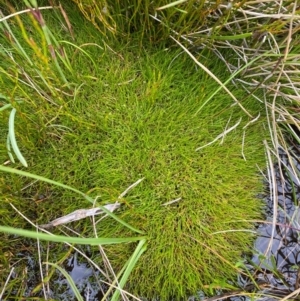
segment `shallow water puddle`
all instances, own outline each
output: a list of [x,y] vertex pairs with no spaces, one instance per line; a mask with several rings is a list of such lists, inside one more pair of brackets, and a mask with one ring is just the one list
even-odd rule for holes
[[[292,167],[288,161],[287,154],[283,151],[279,151],[281,162],[275,165],[275,172],[277,191],[277,196],[270,195],[266,200],[266,218],[267,222],[259,226],[258,231],[259,235],[255,242],[255,248],[260,255],[255,255],[251,260],[262,268],[262,272],[257,274],[258,279],[262,280],[268,284],[271,290],[274,289],[291,292],[295,289],[299,288],[299,275],[300,253],[299,235],[300,225],[300,209],[299,205],[300,199],[300,185],[299,181],[293,174]],[[300,146],[294,146],[289,150],[293,154],[293,162],[295,170],[300,172],[300,164],[299,160],[300,150]],[[275,201],[278,205],[275,229],[273,229],[272,221]],[[281,177],[281,172],[285,180],[282,184]],[[274,233],[273,239],[272,232]]]
[[[103,290],[100,286],[99,282],[95,279],[101,279],[100,272],[91,267],[86,263],[80,263],[78,260],[78,253],[75,253],[65,262],[64,267],[69,274],[73,280],[81,294],[84,298],[84,300],[94,301],[101,300],[103,296],[102,292]],[[55,294],[56,299],[61,300],[71,300],[75,297],[72,289],[66,279],[61,275],[55,282],[55,286],[57,287],[57,291]],[[59,295],[58,292],[62,292]]]

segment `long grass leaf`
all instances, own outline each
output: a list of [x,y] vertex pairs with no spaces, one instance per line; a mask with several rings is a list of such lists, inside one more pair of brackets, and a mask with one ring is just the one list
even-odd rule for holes
[[[77,49],[88,57],[95,67],[97,67],[96,63],[95,62],[91,56],[84,50],[83,51],[82,47],[75,45],[75,44],[65,40],[61,40],[60,43],[62,43],[70,45],[75,48]],[[101,46],[97,45],[100,49],[104,49]]]
[[7,140],[6,144],[9,157],[11,162],[14,163],[15,163],[15,161],[13,155],[11,151],[11,144],[9,136],[9,133],[7,136]]
[[[21,45],[18,40],[13,33],[10,27],[7,22],[3,19],[3,23],[9,33],[9,34],[12,38],[13,43],[11,43],[14,48],[28,61],[31,66],[33,65],[33,63],[30,58],[27,54],[23,47]],[[4,16],[0,10],[0,17],[2,17],[3,18]]]
[[138,233],[143,234],[144,234],[144,232],[140,230],[135,228],[118,217],[113,213],[111,212],[103,206],[97,206],[107,214],[113,218],[118,222],[131,230]]
[[[0,112],[5,110],[6,109],[10,108],[13,106],[9,103],[4,105],[0,108]],[[9,100],[9,99],[0,93],[0,98],[2,99]],[[21,103],[24,101],[19,100],[21,101],[16,101],[17,103]]]
[[32,8],[37,8],[38,7],[37,2],[36,0],[28,0],[30,1],[26,0],[23,0],[26,6]]
[[28,165],[25,159],[21,153],[17,144],[15,135],[14,126],[14,122],[15,118],[16,110],[17,109],[13,108],[10,114],[9,121],[9,140],[11,144],[13,150],[16,156],[22,164],[23,166],[28,167]]
[[[171,36],[172,39],[188,54],[197,65],[201,68],[217,82],[220,86],[219,90],[222,88],[229,94],[236,104],[238,104],[243,111],[251,118],[253,118],[253,117],[242,105],[236,98],[232,93],[226,86],[225,84],[221,82],[219,78],[206,67],[195,58],[189,50],[178,41],[174,38]],[[202,106],[201,109],[203,106],[202,104]]]
[[87,195],[76,189],[72,187],[53,180],[37,175],[27,172],[9,167],[0,165],[0,171],[2,171],[12,173],[31,178],[51,184],[70,190],[75,192],[81,195],[88,200],[93,203],[94,202],[92,198],[88,197]]
[[[94,199],[90,197],[84,193],[75,188],[47,178],[27,172],[9,167],[1,165],[0,166],[0,171],[2,171],[12,173],[31,178],[61,187],[72,191],[82,196],[87,200],[92,203],[94,203]],[[138,233],[143,234],[143,232],[133,227],[119,218],[111,212],[104,207],[102,206],[97,206],[110,216],[129,229],[133,231]]]
[[[243,110],[247,115],[253,119],[253,115],[252,117],[244,108],[240,103],[227,88],[226,85],[240,73],[251,65],[256,61],[260,59],[265,56],[266,57],[270,56],[270,52],[266,52],[262,54],[253,59],[231,75],[224,83],[221,83],[219,87],[212,93],[196,112],[195,115],[197,115],[208,102],[223,88],[226,92],[229,92],[229,94],[235,101]],[[220,83],[220,80],[213,75],[206,67],[199,62],[197,60],[187,49],[187,48],[183,46],[180,42],[178,42],[175,38],[171,37],[194,61],[194,62],[204,70],[211,76],[219,83]]]
[[160,7],[155,10],[161,10],[175,6],[179,4],[181,4],[188,1],[189,0],[179,0],[175,1],[166,5]]
[[11,107],[11,104],[9,103],[0,108],[0,112],[5,110]]
[[5,110],[6,109],[10,108],[11,106],[11,104],[7,104],[3,105],[0,109],[0,112]]
[[73,243],[83,245],[106,245],[139,241],[144,239],[145,241],[146,237],[144,236],[136,237],[114,238],[90,238],[72,237],[57,235],[51,235],[43,233],[38,233],[35,231],[25,230],[17,228],[2,226],[0,226],[0,232],[23,236],[25,237],[43,240],[55,242],[65,242],[73,244]]
[[[137,262],[141,256],[146,250],[147,248],[145,239],[144,239],[140,241],[134,252],[128,261],[125,266],[126,266],[125,270],[121,279],[119,282],[119,286],[122,290],[125,285],[128,279],[130,274],[135,266]],[[112,297],[111,301],[119,301],[120,291],[118,288],[114,293]]]
[[235,40],[248,38],[252,36],[254,34],[252,33],[244,33],[242,34],[225,36],[208,35],[198,35],[197,37],[201,38],[201,37],[206,39],[209,40],[221,40],[219,41],[228,40]]
[[66,271],[56,264],[55,263],[45,262],[44,264],[50,265],[53,266],[61,272],[64,276],[68,282],[73,291],[76,298],[80,301],[84,301],[84,300],[81,295],[72,278]]

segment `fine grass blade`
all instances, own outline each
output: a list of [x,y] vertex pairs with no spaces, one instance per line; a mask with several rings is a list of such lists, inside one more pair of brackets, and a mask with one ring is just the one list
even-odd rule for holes
[[10,140],[9,135],[7,135],[7,139],[6,144],[7,149],[10,160],[12,163],[16,163],[15,162],[13,155],[11,151],[11,144]]
[[[5,110],[6,109],[7,109],[11,107],[11,104],[6,104],[0,108],[0,112]],[[1,99],[1,94],[0,97]]]
[[138,241],[145,240],[146,237],[142,236],[143,237],[137,237],[115,238],[91,238],[71,237],[59,235],[51,235],[43,233],[38,233],[34,231],[25,230],[11,227],[0,226],[0,232],[23,236],[25,237],[43,240],[55,242],[65,242],[73,244],[88,245],[106,245],[122,243],[126,243]]
[[56,264],[54,263],[46,262],[43,264],[47,264],[53,266],[61,272],[64,276],[68,282],[74,293],[74,294],[78,301],[84,301],[84,300],[81,295],[72,278],[67,272]]
[[[25,159],[21,153],[16,140],[14,128],[14,122],[15,118],[16,110],[17,109],[13,108],[10,114],[9,121],[9,128],[8,141],[8,145],[11,144],[11,146],[15,154],[24,167],[28,167],[28,165]],[[8,149],[8,153],[10,153],[10,149]]]
[[[16,50],[19,53],[24,57],[31,66],[33,65],[33,63],[29,56],[25,50],[21,45],[16,37],[13,33],[7,21],[6,20],[2,20],[2,23],[0,23],[1,24],[3,23],[6,28],[8,33],[10,37],[13,42],[11,44]],[[2,17],[3,19],[4,16],[0,10],[0,17]]]
[[[63,41],[60,41],[60,43],[64,43],[70,45],[78,50],[88,57],[95,67],[96,68],[97,66],[94,60],[86,51],[82,49],[82,47],[75,45],[75,44],[65,40],[61,40]],[[104,49],[100,46],[98,45],[97,46],[101,48],[99,49]]]
[[69,83],[65,76],[65,75],[61,67],[57,58],[56,52],[56,48],[59,48],[60,46],[58,42],[47,25],[44,19],[40,10],[37,5],[36,1],[31,1],[33,2],[26,1],[25,5],[30,9],[33,16],[39,24],[43,32],[51,57],[53,60],[55,66],[61,78],[66,85],[69,86]]
[[[90,197],[84,193],[72,187],[50,179],[37,175],[31,173],[16,169],[1,165],[0,166],[0,171],[2,171],[20,175],[23,176],[31,178],[61,187],[72,191],[82,196],[87,200],[92,203],[94,203],[94,200]],[[123,225],[129,229],[133,231],[138,233],[143,234],[143,232],[133,227],[119,218],[108,210],[102,206],[97,206],[110,216]]]
[[266,52],[258,56],[250,61],[238,70],[235,72],[223,83],[217,78],[203,65],[189,52],[187,48],[183,46],[180,42],[178,42],[175,38],[171,37],[194,61],[198,66],[199,66],[205,71],[220,84],[219,88],[214,91],[201,106],[197,111],[195,114],[196,115],[200,112],[207,103],[223,88],[233,99],[249,117],[254,118],[245,109],[241,104],[235,97],[226,87],[226,85],[234,79],[237,75],[257,61],[263,57],[267,57],[270,53],[271,52]]
[[[111,301],[118,301],[121,293],[120,291],[123,289],[128,279],[130,274],[141,256],[146,250],[147,249],[146,240],[142,239],[139,243],[134,252],[130,258],[124,266],[120,272],[119,275],[123,274],[118,284],[118,289],[116,289],[112,297]],[[104,297],[105,299],[109,294],[114,286],[111,286],[109,290],[106,293]]]
[[[125,285],[127,281],[130,274],[135,266],[137,262],[141,256],[146,250],[147,249],[146,240],[144,239],[140,241],[134,252],[129,260],[126,265],[126,268],[122,277],[119,283],[119,284],[122,289]],[[120,292],[118,289],[114,294],[112,298],[112,301],[117,301],[119,296]]]
[[162,10],[178,5],[183,3],[187,1],[188,0],[177,0],[179,1],[175,1],[166,5],[160,7],[155,10]]

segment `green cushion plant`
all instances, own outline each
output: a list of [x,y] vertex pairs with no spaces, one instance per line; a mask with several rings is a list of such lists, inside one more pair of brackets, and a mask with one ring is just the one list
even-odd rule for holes
[[[9,104],[17,109],[15,124],[16,138],[31,172],[72,186],[97,199],[96,204],[104,205],[118,200],[122,207],[115,213],[122,219],[147,235],[147,248],[138,261],[125,287],[138,296],[158,297],[162,300],[185,298],[201,289],[206,292],[228,286],[235,281],[241,256],[251,248],[255,222],[261,216],[262,203],[257,196],[264,189],[258,167],[265,167],[264,139],[268,140],[268,121],[265,115],[265,104],[250,96],[238,85],[228,84],[228,88],[249,114],[242,110],[216,81],[191,61],[187,54],[166,43],[153,45],[141,36],[153,37],[156,42],[167,37],[175,19],[183,22],[172,28],[181,34],[190,32],[192,13],[184,13],[191,8],[182,0],[183,6],[173,12],[175,5],[160,10],[170,22],[167,26],[158,23],[157,28],[166,28],[166,32],[157,31],[151,20],[143,21],[148,12],[141,2],[136,4],[131,23],[121,23],[123,16],[117,9],[105,12],[106,3],[100,10],[110,17],[100,25],[108,30],[121,27],[120,33],[137,32],[120,42],[108,39],[66,5],[64,7],[71,22],[76,43],[69,38],[67,17],[58,19],[48,12],[43,13],[47,22],[39,24],[37,17],[23,15],[15,23],[11,20],[8,27],[3,24],[1,37],[3,65],[1,69],[2,77],[0,82],[3,104]],[[10,202],[21,203],[22,212],[27,213],[40,225],[84,206],[91,206],[83,199],[75,198],[71,192],[39,183],[32,183],[19,177],[5,175],[0,182],[3,199],[1,214],[7,225],[23,227],[22,218],[8,216]],[[103,247],[116,273],[120,271],[137,246],[134,242]],[[230,75],[226,71],[226,64],[217,58],[213,51],[204,49],[196,57],[224,83]],[[98,237],[132,237],[132,231],[111,219],[104,219],[96,227]],[[6,132],[9,110],[3,110],[1,122],[2,146],[0,151],[2,162],[7,160]],[[89,221],[81,221],[76,226],[83,236],[92,236],[92,228]],[[117,198],[125,188],[143,177],[142,182],[123,198]],[[50,189],[49,201],[40,202],[37,195]],[[32,215],[32,208],[22,201],[27,198],[36,202],[34,206],[38,213]],[[220,51],[220,55],[234,62],[230,54]],[[209,17],[212,7],[202,12]],[[23,68],[18,67],[25,58],[27,63]],[[9,55],[8,49],[13,49],[13,61]],[[98,253],[93,260],[100,264]],[[196,26],[204,26],[203,19]],[[141,14],[137,8],[145,9]],[[56,56],[51,52],[53,46]]]

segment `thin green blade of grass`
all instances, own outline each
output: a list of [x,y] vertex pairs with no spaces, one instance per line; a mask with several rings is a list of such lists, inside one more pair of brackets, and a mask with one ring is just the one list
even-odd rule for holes
[[[13,33],[7,21],[3,21],[7,29],[7,33],[2,34],[3,38],[8,43],[9,47],[13,47],[17,52],[29,62],[29,69],[26,65],[27,70],[19,68],[16,62],[19,59],[12,53],[3,47],[3,51],[4,57],[8,64],[15,67],[15,74],[10,73],[6,72],[6,69],[0,69],[4,76],[5,77],[9,78],[13,81],[18,80],[21,88],[23,81],[19,76],[21,74],[26,78],[29,85],[41,95],[56,95],[55,87],[52,87],[49,80],[37,66],[31,55],[29,58],[29,52],[27,55],[26,49],[21,44],[21,40],[16,37]],[[36,20],[33,20],[32,25],[36,32],[40,33],[42,40],[43,56],[40,48],[35,44],[26,31],[26,27],[18,15],[15,15],[15,19],[19,26],[18,30],[22,35],[23,39],[30,47],[38,57],[45,61],[48,61],[48,52],[47,47],[47,42],[44,34]],[[32,71],[38,74],[37,78],[41,79],[46,86],[51,92],[41,91],[42,89],[36,80],[31,78],[29,74]]]
[[[70,62],[66,53],[60,43],[52,33],[48,27],[47,26],[48,33],[51,40],[52,41],[53,41],[56,48],[60,50],[61,51],[56,51],[57,55],[60,59],[62,62],[71,73],[74,73],[73,68]],[[72,44],[71,42],[70,44]]]
[[[270,52],[265,52],[250,61],[231,75],[224,83],[220,83],[219,80],[212,76],[211,72],[207,73],[214,78],[220,85],[207,99],[200,107],[195,114],[195,115],[199,113],[202,109],[222,88],[228,91],[226,87],[226,85],[234,79],[237,75],[250,66],[255,62],[265,56],[268,57],[269,53]],[[196,64],[205,70],[206,72],[209,71],[207,68],[197,61],[195,57],[188,51],[186,47],[185,47],[173,37],[171,37],[190,57],[194,60]],[[243,107],[240,103],[239,101],[235,100],[235,98],[229,90],[229,92],[230,96],[233,96],[236,103],[242,108],[245,113],[253,119],[253,115],[252,117]]]
[[[52,87],[54,86],[51,86],[50,82],[48,82],[46,78],[45,78],[40,70],[36,69],[35,71],[38,75],[39,77],[45,85],[49,90],[49,91],[53,91],[55,92],[54,88]],[[39,94],[44,94],[46,93],[42,87],[38,86],[37,85],[36,89]],[[51,101],[50,102],[56,106],[59,106],[55,101],[51,99]]]
[[35,0],[23,0],[26,6],[31,8],[34,7],[32,8],[37,8],[38,6],[37,1]]
[[69,59],[64,48],[60,47],[60,52],[57,52],[57,55],[60,59],[64,65],[72,75],[74,75],[74,71],[71,64]]
[[[223,89],[229,94],[236,104],[238,104],[243,111],[251,118],[253,119],[253,117],[243,106],[236,98],[232,93],[226,86],[225,84],[220,81],[218,77],[207,68],[195,58],[189,50],[178,41],[175,38],[171,37],[189,56],[193,59],[195,63],[211,76],[220,86],[216,93],[215,94],[222,88]],[[203,104],[201,108],[204,106]],[[209,100],[211,98],[210,96]]]
[[198,35],[197,37],[201,38],[201,37],[206,39],[207,40],[217,40],[221,41],[232,40],[236,40],[248,38],[254,35],[252,34],[254,33],[242,33],[244,34],[231,35],[227,36],[223,35],[222,36],[214,35]]
[[45,262],[44,264],[50,265],[54,267],[62,273],[68,282],[70,286],[73,291],[75,296],[78,299],[76,300],[82,301],[84,300],[81,295],[72,278],[67,272],[56,264],[55,263]]
[[9,135],[8,133],[7,138],[6,145],[9,157],[12,163],[16,163],[15,162],[13,155],[11,151],[11,144],[9,136]]
[[[25,159],[20,151],[19,147],[18,147],[15,135],[14,124],[16,110],[17,109],[13,108],[10,114],[9,121],[9,141],[8,141],[11,145],[12,148],[16,156],[22,164],[23,166],[28,167],[28,165]],[[9,149],[8,152],[10,152]]]
[[300,138],[295,131],[291,126],[290,124],[282,124],[282,125],[285,129],[287,131],[292,135],[293,139],[295,139],[296,142],[300,144]]
[[[84,193],[77,189],[72,187],[53,180],[37,175],[27,172],[12,168],[6,166],[0,165],[0,171],[2,171],[20,175],[23,176],[31,178],[61,187],[72,191],[82,196],[87,200],[92,203],[94,203],[94,200],[90,197]],[[104,207],[102,206],[97,206],[101,209],[107,214],[126,227],[131,230],[138,233],[143,234],[143,232],[133,227],[119,218],[111,212]]]
[[8,100],[8,99],[4,94],[0,93],[0,98],[3,99]]
[[[70,45],[75,48],[77,49],[88,57],[95,67],[96,68],[97,66],[95,62],[91,56],[84,50],[79,46],[75,45],[75,44],[65,40],[63,40],[59,42],[62,43]],[[104,49],[100,46],[98,45],[97,46],[101,48],[99,49]]]
[[[144,239],[140,241],[134,252],[128,261],[125,266],[126,266],[125,270],[122,277],[119,282],[119,286],[122,290],[123,289],[128,279],[131,272],[135,266],[141,255],[147,250],[146,240]],[[120,291],[118,288],[114,293],[112,297],[111,301],[119,301]]]
[[137,241],[144,240],[147,238],[144,236],[135,237],[113,238],[89,238],[71,237],[59,235],[51,235],[43,233],[38,233],[34,231],[26,230],[12,227],[0,226],[0,232],[17,235],[30,238],[43,240],[55,242],[65,242],[73,244],[88,245],[106,245],[133,242]]
[[[14,48],[28,61],[31,66],[33,65],[33,63],[30,58],[27,54],[23,47],[21,45],[18,40],[13,33],[7,21],[6,20],[2,20],[2,21],[8,32],[8,33],[12,39],[13,43],[11,43]],[[0,15],[3,19],[4,16],[0,10]],[[1,25],[1,22],[0,24]],[[1,30],[1,27],[0,28]]]
[[11,107],[11,104],[7,104],[5,105],[0,108],[0,112],[5,110],[6,109],[7,109]]
[[163,10],[168,8],[173,7],[179,4],[181,4],[185,2],[187,2],[187,0],[177,0],[179,1],[175,1],[166,5],[160,7],[155,10]]
[[88,196],[80,191],[72,187],[53,180],[37,175],[27,172],[9,167],[0,165],[0,170],[2,171],[20,175],[21,176],[23,176],[31,178],[51,184],[70,190],[79,194],[83,196],[84,198],[93,203],[93,199]]
[[57,59],[57,54],[56,56],[55,51],[51,41],[49,32],[50,32],[49,28],[43,22],[43,25],[41,24],[46,40],[47,41],[50,52],[51,55],[54,61],[56,67],[62,79],[65,83],[68,87],[69,85],[69,83],[66,78],[61,68]]
[[41,12],[38,7],[34,6],[34,9],[28,2],[27,5],[31,10],[31,12],[33,16],[37,21],[41,27],[46,41],[47,43],[50,54],[54,62],[56,68],[61,78],[66,85],[69,86],[69,83],[65,76],[63,71],[60,65],[55,52],[55,49],[54,44],[57,48],[58,47],[60,46],[58,42],[54,36],[51,32],[44,19]]
[[258,290],[259,290],[259,286],[253,275],[247,266],[243,261],[238,261],[235,266],[238,268],[241,268],[245,274],[246,274],[248,278],[249,277],[256,288]]

